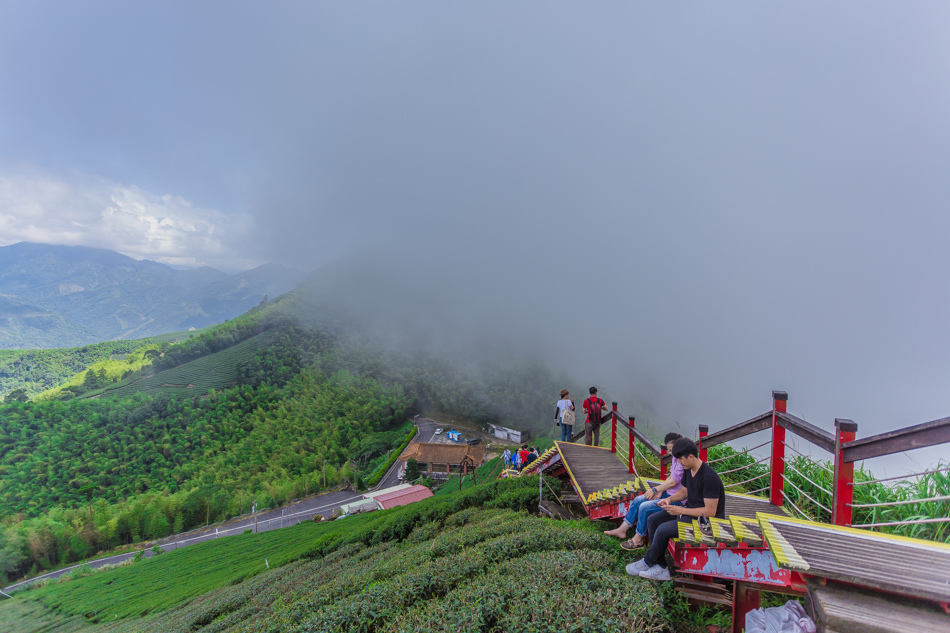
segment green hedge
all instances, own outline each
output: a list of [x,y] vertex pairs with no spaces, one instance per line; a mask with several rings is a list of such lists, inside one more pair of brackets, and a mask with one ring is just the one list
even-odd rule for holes
[[418,431],[417,427],[413,426],[408,435],[396,450],[392,452],[388,460],[379,466],[376,470],[366,482],[367,486],[372,486],[376,485],[411,441]]

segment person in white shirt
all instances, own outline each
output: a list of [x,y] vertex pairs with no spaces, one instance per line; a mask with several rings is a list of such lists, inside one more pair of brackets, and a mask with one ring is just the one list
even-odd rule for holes
[[[575,406],[573,399],[569,397],[569,390],[563,388],[560,392],[560,399],[557,403],[556,416],[555,422],[561,427],[561,441],[570,442],[573,433],[574,415]],[[566,411],[570,412],[565,415]]]

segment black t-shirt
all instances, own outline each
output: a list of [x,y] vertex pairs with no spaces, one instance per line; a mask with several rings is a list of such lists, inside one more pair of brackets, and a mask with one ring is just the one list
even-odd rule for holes
[[690,470],[686,469],[683,476],[682,484],[687,490],[686,508],[704,508],[706,499],[718,499],[716,518],[725,519],[725,492],[723,484],[718,474],[708,464],[704,462],[694,476]]

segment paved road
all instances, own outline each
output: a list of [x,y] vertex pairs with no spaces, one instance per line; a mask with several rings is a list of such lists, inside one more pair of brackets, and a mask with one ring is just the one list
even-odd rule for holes
[[[427,418],[417,417],[415,423],[419,430],[412,442],[430,442],[434,436],[435,431],[440,425],[436,422]],[[400,463],[397,461],[374,488],[376,490],[392,487],[400,484],[398,477]]]
[[[290,504],[281,508],[258,513],[256,529],[260,532],[291,526],[310,519],[317,514],[328,516],[335,510],[348,503],[362,499],[362,494],[350,491],[325,493]],[[254,529],[254,517],[246,516],[217,526],[193,531],[160,540],[158,544],[167,552],[196,543],[241,533],[246,529]],[[139,553],[135,551],[84,562],[5,587],[3,591],[8,592],[36,580],[48,578],[57,578],[77,567],[87,564],[93,569],[125,561]],[[426,442],[431,440],[439,423],[422,417],[415,419],[416,426],[420,429],[413,441]],[[398,485],[398,472],[399,464],[397,461],[375,489],[381,489]],[[145,549],[144,556],[150,558],[153,554],[150,549]]]

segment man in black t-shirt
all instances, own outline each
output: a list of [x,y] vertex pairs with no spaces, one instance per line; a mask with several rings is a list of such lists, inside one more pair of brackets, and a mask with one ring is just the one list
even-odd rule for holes
[[[627,566],[627,573],[654,580],[669,580],[671,576],[666,566],[665,554],[670,540],[678,535],[678,521],[692,521],[699,516],[725,518],[725,490],[719,475],[707,464],[698,457],[698,449],[694,442],[687,438],[681,438],[673,445],[673,455],[685,469],[682,482],[683,488],[672,496],[660,501],[659,505],[665,509],[649,517],[648,530],[650,537],[650,548],[644,558]],[[673,506],[668,504],[686,498],[685,506]]]

